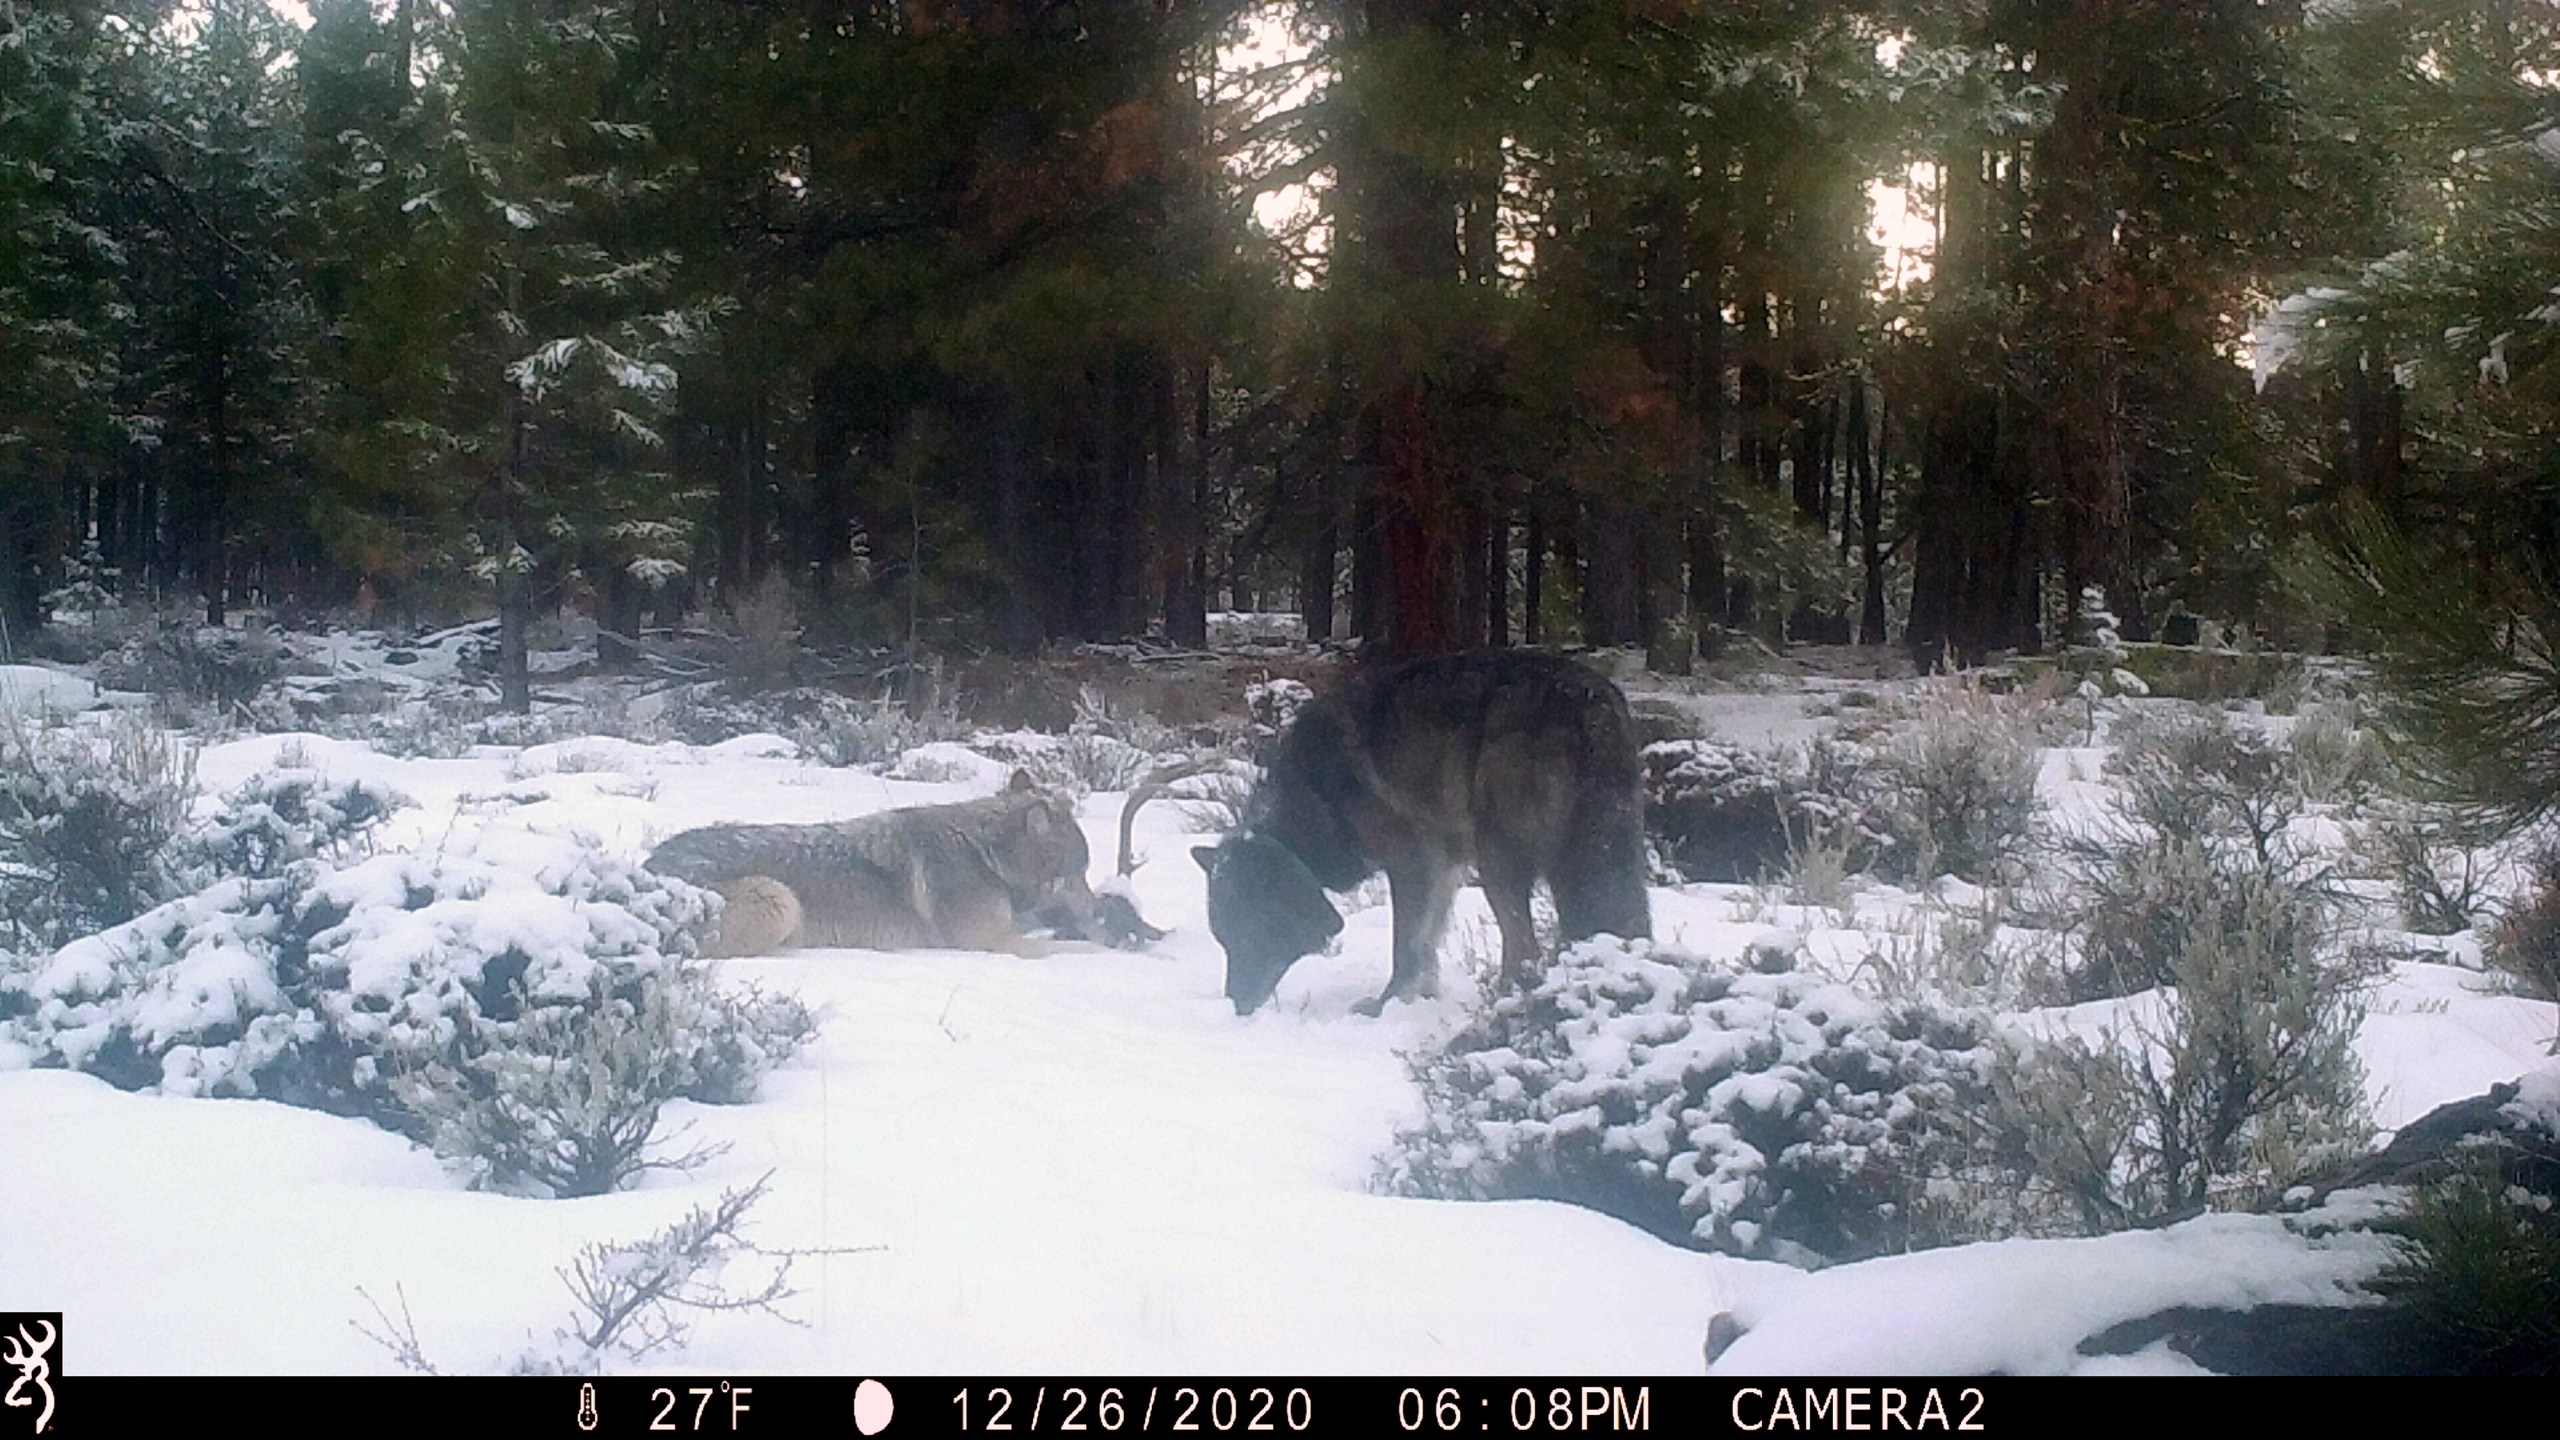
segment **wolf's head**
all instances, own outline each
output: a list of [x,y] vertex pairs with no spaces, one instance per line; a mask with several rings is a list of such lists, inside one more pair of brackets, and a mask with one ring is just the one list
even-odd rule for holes
[[1270,998],[1284,972],[1302,956],[1321,950],[1342,928],[1343,920],[1306,864],[1276,840],[1248,832],[1228,837],[1216,846],[1195,848],[1193,855],[1207,873],[1207,905],[1210,928],[1228,954],[1226,993],[1240,1015],[1249,1014]]
[[1090,938],[1098,933],[1097,905],[1086,878],[1090,859],[1088,843],[1075,818],[1072,802],[1063,795],[1039,787],[1027,772],[1017,771],[1003,796],[1004,806],[992,857],[1019,913],[1035,918],[1067,938]]

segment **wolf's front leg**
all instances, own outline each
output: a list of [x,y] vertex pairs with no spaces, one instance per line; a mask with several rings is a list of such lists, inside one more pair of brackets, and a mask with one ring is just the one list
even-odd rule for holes
[[1435,858],[1430,862],[1389,870],[1393,922],[1393,973],[1381,995],[1356,1007],[1357,1013],[1376,1017],[1389,1000],[1439,994],[1437,948],[1458,878],[1456,867]]

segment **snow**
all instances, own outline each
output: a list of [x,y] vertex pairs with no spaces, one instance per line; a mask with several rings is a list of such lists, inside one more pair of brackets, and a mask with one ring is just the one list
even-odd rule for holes
[[2560,1065],[2550,1065],[2525,1075],[2518,1082],[2518,1095],[2506,1108],[2507,1113],[2521,1123],[2553,1136],[2560,1137]]
[[2323,322],[2324,313],[2353,298],[2352,291],[2330,286],[2314,286],[2283,299],[2273,309],[2253,321],[2249,345],[2254,386],[2260,392],[2304,344],[2305,332]]
[[100,702],[100,687],[77,675],[40,666],[12,664],[0,666],[0,710],[13,710],[30,714],[65,714],[85,710]]
[[[1129,893],[1168,938],[1136,953],[1065,944],[1044,956],[810,951],[726,963],[730,981],[800,995],[823,1017],[817,1039],[745,1106],[671,1105],[666,1121],[727,1150],[692,1173],[651,1173],[627,1193],[570,1201],[478,1193],[422,1149],[365,1122],[246,1099],[125,1092],[0,1051],[0,1309],[63,1309],[85,1373],[372,1373],[393,1359],[354,1327],[405,1302],[425,1352],[447,1371],[499,1371],[566,1323],[570,1300],[556,1273],[588,1243],[640,1239],[730,1189],[772,1176],[745,1229],[758,1244],[801,1252],[786,1313],[700,1316],[689,1345],[645,1363],[695,1373],[1697,1373],[1709,1321],[1730,1311],[1746,1332],[1715,1363],[1717,1373],[2193,1373],[2174,1352],[2081,1356],[2088,1335],[2170,1305],[2346,1302],[2389,1256],[2373,1236],[2267,1216],[2211,1215],[2161,1230],[2075,1240],[2006,1240],[1806,1270],[1682,1249],[1594,1212],[1550,1202],[1455,1202],[1371,1194],[1382,1152],[1422,1111],[1408,1059],[1459,1029],[1498,947],[1480,894],[1460,895],[1443,955],[1448,994],[1365,1020],[1350,1013],[1386,976],[1389,910],[1376,896],[1349,909],[1340,944],[1290,970],[1272,1007],[1240,1020],[1227,1001],[1181,806],[1143,812]],[[395,965],[433,946],[584,943],[590,912],[536,893],[580,834],[632,860],[669,833],[713,822],[806,823],[987,792],[1011,769],[956,745],[913,751],[891,776],[806,762],[783,737],[751,733],[712,747],[587,739],[445,759],[389,757],[357,742],[270,734],[202,746],[199,776],[216,793],[293,755],[305,767],[412,797],[335,883],[389,894],[415,866],[485,869],[489,904],[438,900],[354,944],[365,965]],[[2359,1049],[2383,1127],[2521,1076],[2520,1110],[2560,1129],[2560,1070],[2543,1057],[2554,1007],[2494,992],[2476,971],[2400,960],[2375,987]],[[1772,945],[1840,976],[1926,905],[1961,911],[1980,893],[1954,883],[1929,896],[1870,886],[1845,917],[1722,884],[1657,888],[1656,931],[1665,944],[1731,960]],[[1827,729],[1818,691],[1680,696],[1725,738],[1796,744]],[[172,1024],[201,1028],[256,983],[237,946],[207,942],[164,982]],[[464,632],[406,648],[344,637],[341,673],[447,675]],[[2066,822],[2098,811],[2100,752],[2046,750],[2041,783]],[[51,958],[43,982],[60,994],[106,984],[109,958],[77,944]],[[1097,858],[1114,853],[1120,795],[1094,793],[1077,810]],[[1,667],[0,685],[81,699],[85,681],[34,667]],[[1781,1081],[1738,1080],[1741,1104],[1785,1105]],[[2106,1015],[2084,1006],[2049,1022],[2094,1030]]]
[[2258,1303],[2335,1304],[2355,1302],[2357,1286],[2394,1258],[2388,1242],[2365,1230],[2316,1236],[2296,1217],[2209,1215],[2166,1228],[2081,1239],[2011,1240],[1889,1257],[1835,1268],[1756,1288],[1734,1312],[1745,1333],[1711,1367],[1717,1375],[2126,1373],[2124,1356],[2096,1363],[2078,1353],[2079,1343],[2109,1327],[2175,1306],[2239,1308]]

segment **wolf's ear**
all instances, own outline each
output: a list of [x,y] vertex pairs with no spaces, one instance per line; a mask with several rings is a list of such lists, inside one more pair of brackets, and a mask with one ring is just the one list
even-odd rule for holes
[[1218,846],[1196,846],[1191,852],[1195,860],[1205,872],[1214,870],[1218,853]]
[[1036,788],[1036,782],[1027,769],[1018,768],[1014,771],[1008,788],[1012,791],[1027,791]]

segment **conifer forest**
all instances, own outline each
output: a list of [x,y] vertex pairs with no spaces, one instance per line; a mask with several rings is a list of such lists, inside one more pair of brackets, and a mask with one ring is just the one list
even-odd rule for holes
[[[178,1394],[89,1376],[445,1373],[735,1376],[761,1417],[823,1402],[995,1422],[1001,1389],[910,1386],[900,1375],[1689,1375],[1626,1413],[1794,1428],[1869,1392],[1708,1375],[2549,1374],[2560,1369],[2560,2],[2472,0],[0,0],[0,1342],[10,1431],[35,1388],[71,1432]],[[1047,1393],[1104,1428],[1151,1412],[1108,1382]],[[2287,1391],[2315,1427],[2371,1390]],[[1263,1388],[1290,1429],[1335,1395]]]
[[70,578],[186,604],[216,622],[238,605],[526,620],[574,606],[618,638],[781,582],[819,633],[854,644],[1002,649],[1146,635],[1196,645],[1210,610],[1277,610],[1399,656],[1477,644],[1580,642],[1712,655],[1728,634],[1895,643],[1937,665],[2062,644],[2093,586],[2139,642],[2192,615],[2290,643],[2341,643],[2386,623],[2299,573],[2369,540],[2495,612],[2531,603],[2554,546],[2555,89],[2560,17],[2537,0],[1469,4],[1439,0],[675,4],[668,0],[16,1],[0,16],[0,601],[23,649]]

